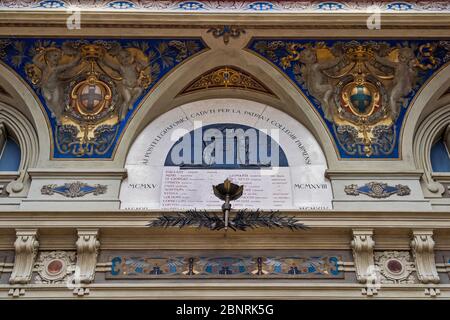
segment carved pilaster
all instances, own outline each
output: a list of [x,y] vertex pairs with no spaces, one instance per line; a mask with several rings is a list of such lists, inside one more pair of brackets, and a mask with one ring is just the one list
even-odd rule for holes
[[38,250],[39,244],[37,240],[37,229],[25,229],[23,230],[16,230],[16,234],[17,238],[14,244],[15,248],[15,258],[13,270],[9,282],[12,284],[26,284],[31,280],[33,267]]
[[355,265],[357,280],[361,283],[367,283],[367,282],[373,274],[374,270],[374,258],[373,249],[375,243],[372,238],[373,234],[373,230],[369,230],[353,230],[353,239],[351,243]]
[[434,231],[430,230],[414,230],[413,233],[413,238],[411,242],[411,247],[413,255],[415,260],[417,275],[418,279],[423,283],[439,283],[440,280],[437,272],[436,267],[434,253],[434,247],[435,243],[432,237]]
[[77,249],[77,262],[76,266],[77,268],[76,272],[79,276],[78,283],[91,283],[94,279],[95,273],[95,269],[97,261],[98,250],[100,246],[100,243],[97,238],[98,236],[98,229],[92,230],[78,230],[78,239],[76,243]]

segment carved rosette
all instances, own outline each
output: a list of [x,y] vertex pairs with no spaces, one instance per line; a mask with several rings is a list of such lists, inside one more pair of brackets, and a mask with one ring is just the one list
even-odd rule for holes
[[76,282],[81,283],[91,283],[94,279],[95,273],[95,269],[97,261],[98,250],[100,247],[100,243],[97,238],[98,236],[98,230],[78,230],[78,239],[76,243],[77,251],[77,261],[76,266],[79,279],[75,279]]
[[17,238],[14,244],[15,248],[15,257],[14,266],[9,282],[12,284],[26,284],[31,280],[34,263],[38,251],[39,243],[37,240],[37,232],[36,228],[31,230],[17,230],[16,233]]
[[56,251],[50,252],[40,252],[39,256],[36,262],[35,267],[37,270],[37,274],[35,278],[35,283],[56,284],[63,283],[67,281],[68,276],[74,272],[75,268],[76,252]]
[[413,271],[415,271],[414,262],[412,261],[410,253],[407,251],[383,251],[381,252],[375,252],[375,262],[381,276],[381,283],[389,283],[393,284],[406,283],[417,283],[417,279],[414,275]]
[[433,233],[432,231],[413,231],[413,238],[411,242],[411,247],[414,258],[416,263],[417,271],[417,275],[420,281],[425,284],[430,283],[439,283],[440,279],[438,274],[436,268],[434,253],[434,247],[435,243],[432,237]]

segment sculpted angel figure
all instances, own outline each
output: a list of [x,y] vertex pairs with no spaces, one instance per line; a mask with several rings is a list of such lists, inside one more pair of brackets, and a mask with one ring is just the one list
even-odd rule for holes
[[333,54],[337,55],[337,57],[319,63],[315,49],[311,48],[307,48],[300,52],[299,60],[302,64],[301,71],[305,80],[305,84],[310,93],[321,102],[322,109],[324,113],[324,117],[329,121],[333,121],[334,110],[332,98],[333,94],[333,86],[328,81],[327,77],[323,72],[324,70],[332,68],[339,64],[343,58],[343,52],[339,50],[334,50]]
[[120,96],[119,108],[120,112],[120,119],[124,119],[128,111],[132,109],[133,104],[140,95],[144,89],[150,83],[150,77],[144,73],[148,66],[148,62],[144,58],[136,56],[136,53],[129,49],[118,48],[109,51],[104,57],[103,62],[109,67],[115,71],[120,75],[120,79],[118,79],[117,86]]
[[383,65],[391,67],[394,71],[393,81],[389,93],[389,101],[392,117],[396,120],[400,112],[400,106],[404,104],[404,97],[408,95],[412,90],[415,84],[417,75],[417,61],[412,48],[406,47],[398,49],[398,62],[393,61],[383,56],[374,53],[375,60]]
[[[65,71],[75,66],[80,62],[81,56],[79,52],[77,52],[74,59],[67,63],[61,64],[62,57],[65,52],[57,47],[51,47],[40,50],[42,51],[33,57],[33,65],[27,67],[27,73],[31,76],[33,83],[38,84],[41,88],[43,96],[56,121],[59,122],[64,109],[64,80],[60,78]],[[68,55],[73,55],[73,52],[67,52]],[[38,70],[34,70],[37,66]]]

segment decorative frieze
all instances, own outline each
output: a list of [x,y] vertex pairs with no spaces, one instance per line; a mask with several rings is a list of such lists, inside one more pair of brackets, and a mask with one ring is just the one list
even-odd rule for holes
[[4,10],[12,9],[16,11],[39,10],[44,10],[56,12],[69,10],[73,7],[83,10],[112,10],[116,12],[138,11],[148,13],[189,13],[194,12],[198,14],[218,13],[225,14],[265,14],[273,12],[287,14],[329,13],[338,14],[359,13],[366,14],[375,3],[379,11],[385,13],[405,12],[414,13],[438,13],[444,13],[450,10],[450,5],[445,1],[426,1],[414,0],[392,1],[354,1],[350,0],[330,1],[289,1],[283,0],[261,1],[248,0],[236,1],[216,1],[150,0],[104,1],[56,0],[29,0],[25,1],[0,1],[0,8]]
[[66,183],[63,185],[59,185],[54,184],[44,185],[41,189],[41,195],[53,195],[56,193],[68,198],[75,198],[82,197],[86,195],[91,193],[95,196],[105,194],[107,190],[107,186],[103,185],[97,184],[93,186],[77,181],[78,182]]
[[374,257],[375,263],[378,270],[380,274],[380,282],[388,284],[411,283],[417,283],[417,280],[413,273],[415,269],[414,264],[408,251],[382,251],[380,252],[375,252]]
[[34,263],[38,251],[39,243],[37,240],[37,229],[21,229],[16,231],[17,238],[14,244],[15,250],[15,256],[14,267],[11,275],[9,281],[12,284],[26,284],[31,280]]
[[75,282],[80,283],[90,283],[94,280],[96,263],[97,261],[98,250],[100,247],[100,243],[97,238],[98,236],[98,230],[83,230],[79,229],[78,232],[78,239],[76,243],[77,252],[76,275],[80,278],[75,280]]
[[439,283],[440,279],[438,274],[436,268],[434,253],[434,247],[435,243],[432,237],[434,231],[430,230],[413,230],[413,238],[411,242],[411,247],[412,251],[415,261],[417,269],[417,275],[420,281],[421,282],[426,284],[431,283]]
[[168,255],[164,253],[157,253],[146,255],[116,255],[108,257],[111,264],[110,272],[106,275],[108,279],[198,279],[231,279],[263,279],[267,278],[276,279],[284,278],[289,279],[334,279],[343,278],[344,274],[340,269],[339,264],[342,260],[342,256],[334,255],[308,255],[304,256],[296,254],[277,256],[266,254],[259,256],[255,255],[229,252],[225,255],[202,253],[198,254]]
[[405,196],[410,195],[411,191],[408,186],[399,184],[394,186],[390,186],[386,183],[376,182],[370,182],[362,186],[359,186],[355,184],[345,186],[344,190],[347,195],[359,196],[360,194],[364,194],[370,197],[379,199],[386,198],[390,197],[392,195]]

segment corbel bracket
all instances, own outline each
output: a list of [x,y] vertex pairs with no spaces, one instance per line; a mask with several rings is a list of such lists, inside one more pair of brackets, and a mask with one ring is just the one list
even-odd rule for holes
[[365,284],[365,288],[362,289],[362,294],[369,296],[377,295],[379,287],[380,287],[379,274],[374,262],[374,255],[373,251],[375,243],[373,239],[373,229],[353,229],[353,239],[351,243],[357,279],[360,283]]
[[415,260],[417,275],[419,281],[425,284],[432,283],[439,283],[440,279],[437,272],[434,254],[434,247],[435,243],[432,237],[433,235],[433,230],[413,230],[411,245],[411,249]]
[[26,284],[31,280],[33,267],[36,257],[38,251],[39,243],[37,240],[37,229],[16,229],[16,240],[14,244],[15,248],[15,258],[13,270],[9,280],[10,284]]
[[373,230],[367,229],[365,230],[353,230],[353,239],[351,243],[352,249],[355,265],[357,280],[361,283],[367,283],[373,272],[374,266],[374,257],[373,250],[375,242],[372,237],[373,235]]
[[77,270],[76,273],[79,279],[75,279],[81,283],[86,284],[91,283],[94,279],[95,273],[95,269],[97,261],[98,250],[100,246],[100,242],[98,240],[98,229],[78,229],[78,239],[76,243],[77,251],[77,262],[76,266]]

